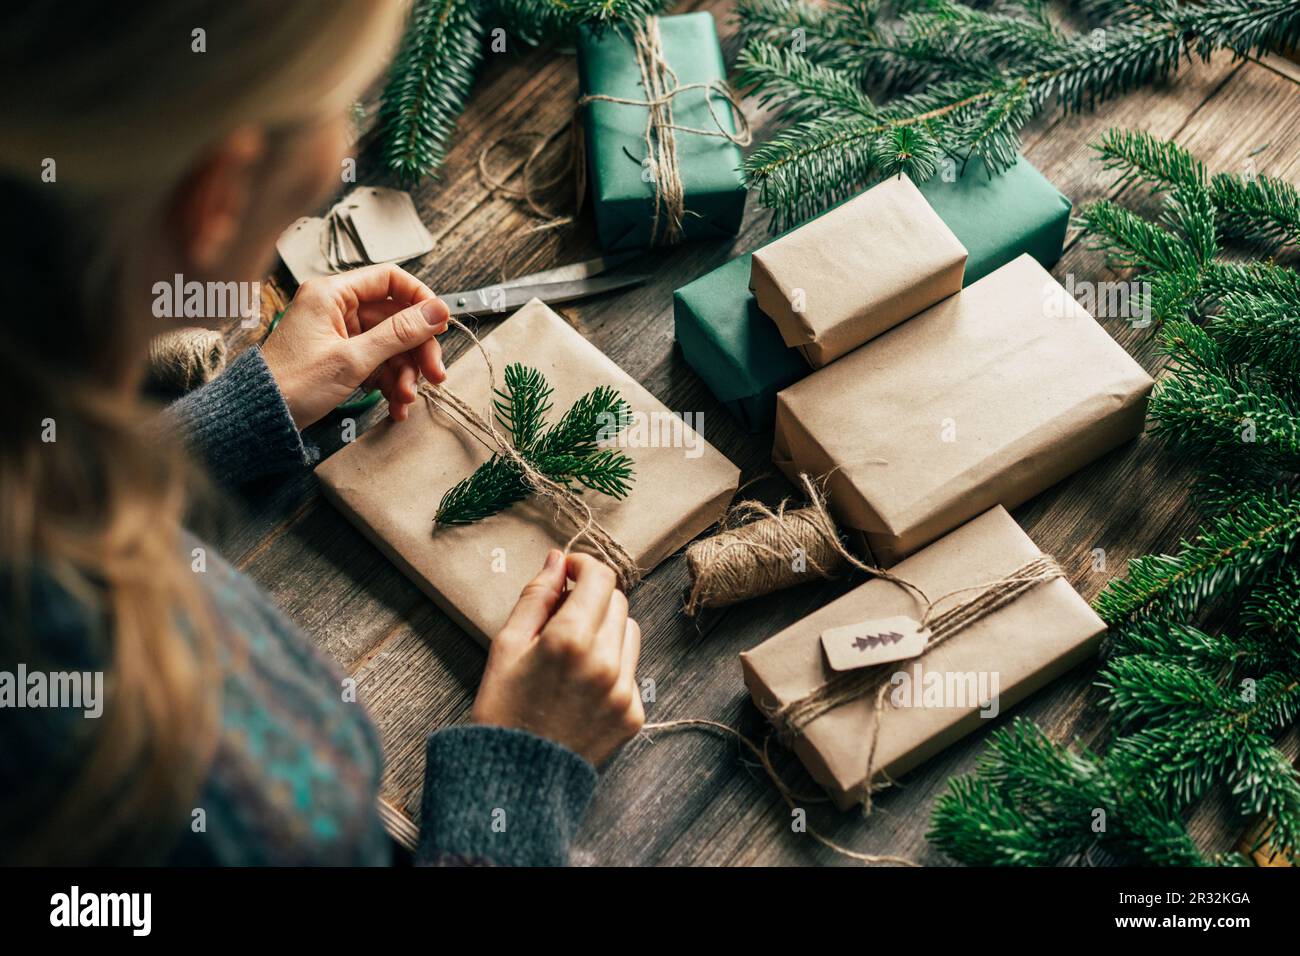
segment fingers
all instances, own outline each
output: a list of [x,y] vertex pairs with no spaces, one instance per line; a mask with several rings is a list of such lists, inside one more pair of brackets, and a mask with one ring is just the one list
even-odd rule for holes
[[566,564],[562,552],[551,548],[542,569],[524,588],[510,616],[494,643],[516,644],[529,641],[546,626],[564,591],[566,579]]
[[[404,304],[414,304],[437,298],[432,290],[417,278],[393,263],[381,263],[326,277],[322,282],[321,291],[343,296],[357,305],[369,302],[377,302],[390,298]],[[447,310],[443,304],[444,321]]]
[[567,558],[567,574],[575,583],[565,597],[563,605],[543,631],[542,640],[564,645],[562,649],[576,657],[583,656],[589,651],[604,621],[617,581],[613,571],[605,564],[586,554],[573,554]]
[[362,372],[358,377],[364,379],[370,375],[382,364],[394,357],[413,350],[423,345],[433,337],[436,327],[444,323],[446,307],[438,299],[430,299],[397,312],[371,328],[348,340],[348,346],[352,351],[353,361]]

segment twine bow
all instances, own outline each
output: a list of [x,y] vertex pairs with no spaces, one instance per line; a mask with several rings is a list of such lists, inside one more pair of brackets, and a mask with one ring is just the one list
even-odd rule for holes
[[[426,382],[421,383],[419,391],[432,404],[444,412],[462,429],[494,453],[510,461],[518,470],[532,491],[553,506],[557,514],[576,529],[563,549],[567,555],[581,539],[586,538],[599,557],[615,571],[622,589],[627,590],[641,579],[642,573],[629,553],[596,519],[590,507],[570,489],[540,472],[495,426],[490,405],[485,418],[451,390]],[[487,351],[476,335],[454,316],[448,322],[469,336],[485,361],[489,379],[489,397],[496,389],[495,370]]]

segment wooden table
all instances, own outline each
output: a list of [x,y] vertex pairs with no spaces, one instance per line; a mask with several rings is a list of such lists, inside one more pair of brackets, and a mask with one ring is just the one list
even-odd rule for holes
[[[352,675],[387,744],[386,796],[399,810],[417,811],[424,768],[423,740],[434,729],[467,720],[485,652],[449,620],[322,498],[311,473],[249,489],[246,508],[219,536],[225,555],[250,575]],[[830,864],[841,860],[790,828],[790,814],[774,789],[733,741],[700,732],[679,732],[634,740],[609,766],[576,844],[576,861],[606,864]],[[598,254],[589,214],[577,228],[521,237],[535,221],[510,200],[492,196],[478,178],[477,159],[483,147],[510,130],[537,131],[560,154],[577,89],[576,66],[569,56],[527,50],[490,56],[440,180],[424,182],[414,197],[438,247],[411,267],[437,291],[497,282],[501,256],[509,252],[511,276]],[[1241,170],[1251,161],[1261,173],[1300,179],[1300,84],[1287,61],[1235,62],[1225,56],[1184,70],[1168,88],[1131,95],[1083,117],[1042,116],[1025,132],[1025,154],[1077,204],[1109,196],[1135,202],[1134,190],[1114,189],[1087,146],[1107,127],[1133,127],[1178,140],[1217,170]],[[1042,550],[1058,557],[1074,586],[1090,600],[1129,558],[1154,550],[1172,550],[1197,524],[1187,497],[1190,469],[1160,443],[1146,438],[1128,445],[1019,508],[1014,515]],[[680,555],[661,565],[630,600],[645,637],[640,676],[656,682],[648,720],[706,717],[761,735],[764,727],[743,688],[737,655],[843,592],[845,583],[810,585],[689,621],[680,611],[687,575]],[[672,291],[761,241],[767,220],[752,198],[743,233],[735,243],[710,242],[647,254],[644,264],[654,277],[643,287],[560,309],[569,321],[672,409],[704,412],[704,436],[752,477],[769,471],[770,435],[750,436],[727,415],[673,347]],[[985,728],[926,763],[878,800],[871,820],[814,805],[809,812],[816,828],[864,852],[902,854],[931,865],[947,861],[924,840],[932,803],[952,776],[971,770],[990,730]],[[1104,726],[1091,665],[1081,666],[1013,710],[1038,722],[1056,740],[1095,738]],[[1195,813],[1192,830],[1205,847],[1231,846],[1242,827],[1212,797]],[[1054,275],[1085,280],[1118,279],[1073,231]],[[1134,330],[1118,319],[1105,322],[1109,332],[1153,372],[1158,368],[1154,330]],[[713,10],[729,61],[737,51],[728,3],[705,0],[678,8]],[[776,763],[798,790],[816,790],[796,761],[784,752]],[[337,415],[312,429],[327,453],[340,445]],[[793,489],[774,476],[749,489],[772,502]],[[361,153],[360,182],[385,182],[372,149]],[[494,153],[494,167],[517,172],[523,153],[518,150]],[[746,103],[759,139],[771,133],[771,118]],[[266,289],[266,319],[287,283],[282,275]],[[1094,551],[1105,551],[1105,570],[1094,570]],[[252,334],[232,331],[232,344],[245,345]],[[378,408],[357,423],[362,429],[383,414]],[[448,337],[450,356],[465,346]]]

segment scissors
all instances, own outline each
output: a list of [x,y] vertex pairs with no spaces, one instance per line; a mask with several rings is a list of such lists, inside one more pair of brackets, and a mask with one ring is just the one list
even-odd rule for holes
[[510,311],[536,298],[548,304],[560,304],[600,293],[642,284],[649,276],[643,274],[609,276],[604,273],[641,255],[639,251],[629,251],[612,256],[602,257],[558,267],[508,280],[491,286],[466,291],[439,294],[453,315],[475,317]]
[[[609,276],[605,273],[641,255],[641,251],[629,251],[611,256],[601,257],[525,275],[487,287],[439,295],[454,316],[477,317],[511,311],[536,297],[549,305],[574,301],[591,295],[639,285],[649,277],[645,274]],[[382,396],[379,390],[359,390],[337,407],[340,412],[363,412],[377,403]],[[274,330],[283,315],[283,310],[272,319],[268,332]]]

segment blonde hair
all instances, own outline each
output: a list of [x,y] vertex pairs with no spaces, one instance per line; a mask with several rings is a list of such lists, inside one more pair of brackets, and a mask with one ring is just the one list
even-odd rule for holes
[[[9,579],[13,620],[0,622],[0,660],[15,661],[52,656],[31,642],[29,590],[36,572],[57,582],[103,625],[107,701],[102,718],[82,730],[71,780],[38,781],[18,793],[0,794],[0,856],[8,862],[61,863],[159,859],[184,822],[215,743],[218,686],[210,665],[220,622],[211,619],[181,550],[180,534],[190,486],[181,456],[145,428],[145,406],[128,383],[154,319],[123,314],[122,265],[138,232],[211,146],[238,127],[287,128],[344,109],[390,48],[400,16],[395,4],[365,0],[254,2],[250,0],[137,0],[129,4],[26,4],[10,12],[0,42],[0,171],[15,224],[0,239],[0,266],[9,305],[0,325],[0,579]],[[41,179],[52,160],[54,182]]]

